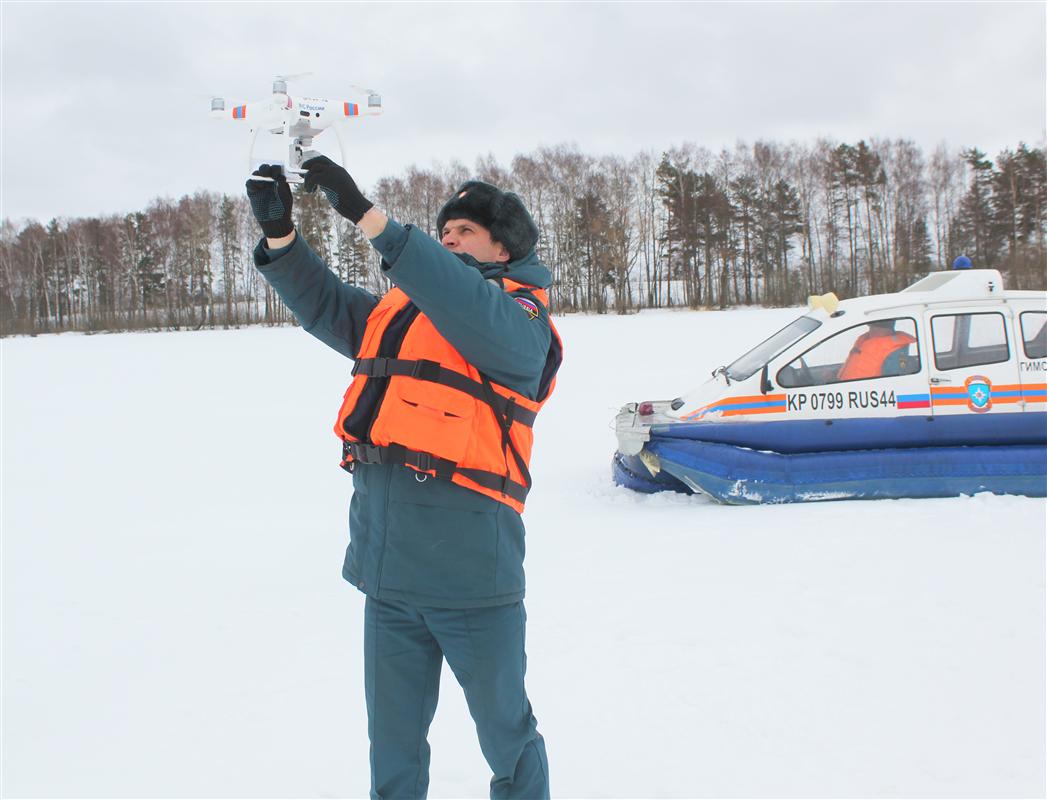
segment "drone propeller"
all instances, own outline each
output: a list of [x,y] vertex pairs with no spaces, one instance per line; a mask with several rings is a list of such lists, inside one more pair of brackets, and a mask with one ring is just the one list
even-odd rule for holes
[[227,107],[242,105],[249,102],[248,100],[222,92],[205,92],[187,89],[181,92],[183,97],[190,98],[195,102],[205,100],[209,101],[219,99],[224,100]]
[[364,87],[357,84],[347,84],[347,87],[351,89],[362,93],[371,94],[380,94],[377,90],[369,88]]
[[284,81],[286,82],[314,75],[312,71],[300,73],[274,76],[274,80]]

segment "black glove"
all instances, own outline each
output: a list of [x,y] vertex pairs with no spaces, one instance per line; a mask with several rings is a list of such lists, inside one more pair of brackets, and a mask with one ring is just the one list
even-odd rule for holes
[[248,180],[245,184],[253,213],[267,238],[281,238],[287,236],[294,230],[291,215],[293,201],[291,191],[281,166],[262,164],[252,175],[274,178],[270,180]]
[[317,187],[321,188],[330,203],[339,214],[357,224],[363,216],[373,205],[362,194],[354,181],[345,169],[325,156],[316,156],[302,163],[302,167],[307,170],[304,181],[304,188],[307,192],[314,193]]

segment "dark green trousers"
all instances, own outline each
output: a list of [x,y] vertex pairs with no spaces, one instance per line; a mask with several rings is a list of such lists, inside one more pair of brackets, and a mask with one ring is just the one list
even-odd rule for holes
[[522,602],[486,608],[448,609],[416,607],[402,603],[380,601],[367,597],[365,611],[365,679],[370,745],[371,797],[376,800],[426,797],[429,780],[430,749],[426,737],[437,706],[442,663],[445,657],[464,693],[478,733],[481,750],[493,773],[490,797],[538,800],[549,797],[548,768],[545,747],[524,688],[526,614]]

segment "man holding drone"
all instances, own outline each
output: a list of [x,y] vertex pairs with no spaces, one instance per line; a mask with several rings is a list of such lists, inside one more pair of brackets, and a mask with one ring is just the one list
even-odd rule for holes
[[291,220],[292,192],[280,168],[263,165],[247,183],[248,198],[265,237],[254,252],[255,263],[308,332],[356,363],[334,429],[343,442],[343,466],[353,474],[349,543],[342,576],[365,593],[365,688],[368,714],[372,798],[425,797],[431,753],[426,736],[436,710],[442,662],[445,657],[465,693],[483,753],[492,770],[491,798],[544,798],[550,796],[545,746],[525,691],[524,528],[520,514],[531,482],[528,468],[534,419],[552,390],[563,349],[547,310],[550,273],[534,254],[539,231],[518,196],[477,181],[466,182],[438,213],[439,244],[417,228],[391,220],[364,197],[347,171],[324,156],[304,161],[306,191],[321,189],[336,211],[360,227],[382,257],[382,270],[395,287],[381,298],[339,280],[296,233]]

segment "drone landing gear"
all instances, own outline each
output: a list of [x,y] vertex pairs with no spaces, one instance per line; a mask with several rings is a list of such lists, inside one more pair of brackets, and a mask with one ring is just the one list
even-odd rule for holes
[[[281,165],[288,182],[292,184],[304,184],[304,175],[307,171],[302,168],[302,162],[320,154],[310,149],[318,132],[308,129],[304,131],[296,131],[293,126],[289,131],[286,125],[281,129],[275,129],[271,132],[289,136],[287,161]],[[257,137],[261,128],[254,128],[251,132],[251,138],[249,148],[249,170],[253,171],[255,167],[253,154]],[[345,144],[339,127],[336,123],[329,128],[334,131],[339,144],[343,164],[347,162]],[[272,178],[251,175],[251,180],[272,180]]]

